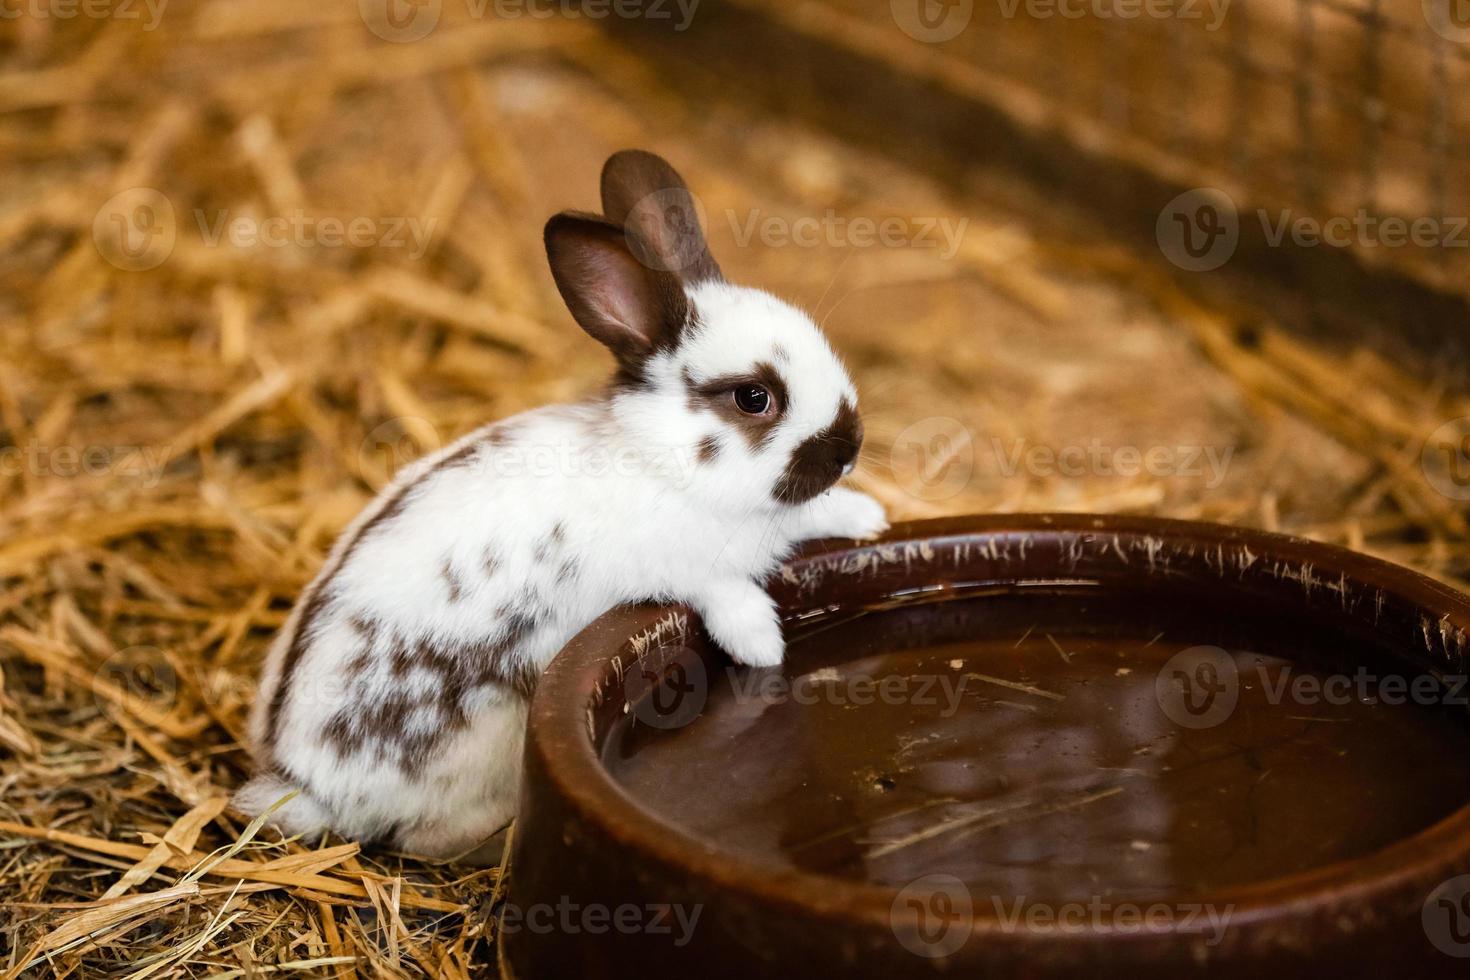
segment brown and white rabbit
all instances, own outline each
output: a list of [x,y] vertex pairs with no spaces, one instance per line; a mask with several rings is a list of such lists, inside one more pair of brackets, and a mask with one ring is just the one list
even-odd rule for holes
[[888,526],[881,506],[867,495],[833,485],[853,467],[863,438],[854,385],[817,326],[803,313],[764,292],[727,283],[708,252],[687,186],[664,160],[645,151],[623,151],[608,159],[601,176],[604,217],[564,211],[547,222],[544,240],[553,277],[576,322],[615,356],[618,372],[606,392],[586,402],[537,409],[485,427],[407,468],[342,535],[269,652],[251,725],[259,772],[235,797],[242,811],[255,815],[297,791],[271,818],[285,833],[332,830],[350,838],[383,841],[414,853],[442,856],[466,852],[501,828],[515,815],[527,701],[542,670],[569,639],[611,606],[646,600],[687,602],[699,612],[710,635],[734,660],[747,665],[777,665],[785,652],[780,621],[763,584],[798,543],[815,537],[874,537]]

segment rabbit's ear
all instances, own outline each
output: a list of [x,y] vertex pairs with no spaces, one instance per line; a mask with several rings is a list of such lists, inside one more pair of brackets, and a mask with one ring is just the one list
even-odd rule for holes
[[723,279],[720,269],[710,254],[700,223],[699,204],[683,180],[670,164],[655,154],[640,150],[623,150],[611,156],[604,165],[601,178],[601,200],[608,220],[623,227],[628,233],[630,246],[638,259],[651,267],[676,274],[687,283]]
[[552,217],[545,227],[544,238],[551,271],[561,295],[579,325],[614,354],[626,377],[640,377],[643,363],[657,351],[675,348],[688,317],[688,302],[680,282],[672,273],[647,266],[634,257],[622,228],[595,216],[565,211]]

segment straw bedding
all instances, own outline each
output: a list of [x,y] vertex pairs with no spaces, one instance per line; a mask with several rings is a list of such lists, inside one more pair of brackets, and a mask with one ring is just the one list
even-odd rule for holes
[[[622,145],[654,147],[682,168],[705,204],[713,249],[729,274],[801,302],[823,321],[859,379],[870,438],[858,480],[900,516],[1047,509],[1149,512],[1277,527],[1377,552],[1457,583],[1470,573],[1463,506],[1425,480],[1419,447],[1441,421],[1470,413],[1438,378],[1412,375],[1368,350],[1332,351],[1190,299],[1143,256],[1036,236],[981,185],[963,199],[896,161],[861,154],[798,122],[751,116],[734,103],[698,104],[580,20],[479,22],[449,4],[439,28],[416,44],[387,44],[363,29],[354,4],[170,3],[153,31],[122,20],[19,20],[0,54],[0,618],[0,976],[482,975],[491,966],[500,869],[433,864],[340,841],[289,841],[240,820],[225,803],[249,770],[242,732],[260,656],[337,533],[402,463],[489,419],[594,390],[609,364],[562,310],[540,253],[540,223],[561,207],[593,208],[599,163]],[[782,243],[777,231],[828,214],[910,220],[907,244],[868,247],[847,231],[820,231],[814,244]],[[913,218],[966,223],[954,250],[922,245]],[[261,229],[277,217],[270,242],[225,228]],[[1154,449],[1154,473],[1127,463]]]

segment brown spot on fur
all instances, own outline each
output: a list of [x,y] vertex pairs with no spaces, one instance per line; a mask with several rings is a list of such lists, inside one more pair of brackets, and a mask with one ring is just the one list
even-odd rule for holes
[[[415,669],[433,675],[418,685],[397,690],[377,701],[340,706],[322,728],[322,739],[344,757],[360,751],[370,742],[391,758],[408,779],[417,779],[442,745],[471,724],[469,697],[477,690],[493,685],[527,699],[533,694],[540,673],[532,665],[519,660],[511,662],[507,656],[540,624],[534,608],[538,599],[529,592],[521,597],[528,608],[503,606],[501,630],[496,637],[447,650],[422,638],[414,640],[393,634],[386,657],[395,678],[402,683]],[[411,729],[407,726],[414,715],[429,715]]]
[[484,443],[478,440],[473,440],[459,447],[441,459],[435,467],[434,470],[447,470],[469,465],[473,462],[473,458],[481,448]]
[[566,533],[564,524],[558,520],[553,526],[546,537],[537,543],[533,552],[533,558],[537,563],[547,563],[566,541]]
[[482,558],[482,566],[484,573],[487,578],[494,576],[500,567],[500,561],[488,545],[484,551]]
[[[781,419],[789,402],[789,393],[783,377],[777,368],[769,362],[762,361],[754,365],[749,373],[721,376],[702,382],[697,381],[688,370],[683,373],[691,411],[712,411],[740,432],[752,449],[760,449],[770,438],[776,425]],[[775,404],[771,411],[763,415],[753,416],[741,411],[736,405],[734,399],[734,391],[744,384],[758,384],[768,389]]]
[[568,558],[562,562],[558,569],[557,576],[558,584],[567,585],[571,583],[576,579],[580,572],[580,565],[574,558]]
[[407,642],[402,636],[395,633],[392,639],[387,659],[394,677],[400,679],[406,676],[411,670],[415,663],[412,651]]
[[794,449],[783,474],[773,491],[776,499],[787,504],[802,503],[820,494],[841,478],[847,465],[857,458],[863,439],[862,423],[854,406],[844,398],[831,424],[805,440]]
[[698,442],[697,455],[699,462],[707,464],[713,462],[718,455],[720,447],[718,439],[713,436],[706,436]]
[[443,561],[441,568],[441,576],[446,584],[450,603],[459,603],[464,595],[463,585],[451,562],[450,558],[446,557]]
[[350,717],[345,713],[340,711],[335,713],[322,730],[323,739],[335,748],[339,755],[348,755],[356,750],[358,743],[357,733]]
[[337,563],[324,573],[306,595],[282,664],[281,674],[267,711],[266,737],[260,749],[269,762],[279,733],[280,716],[289,698],[296,672],[317,619],[329,605],[333,579],[349,561],[359,545],[380,527],[396,519],[406,509],[411,493],[418,484],[458,458],[463,453],[479,447],[480,443],[472,442],[429,468],[416,482],[399,487],[375,514],[363,524],[345,546]]
[[362,647],[346,665],[345,670],[349,679],[357,679],[366,674],[374,662],[373,651],[371,647]]

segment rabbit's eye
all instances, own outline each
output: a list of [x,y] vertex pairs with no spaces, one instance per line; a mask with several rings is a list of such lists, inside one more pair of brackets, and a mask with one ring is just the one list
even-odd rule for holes
[[771,409],[772,401],[770,393],[764,386],[752,383],[740,384],[734,391],[734,398],[736,406],[744,413],[752,415],[764,415]]

